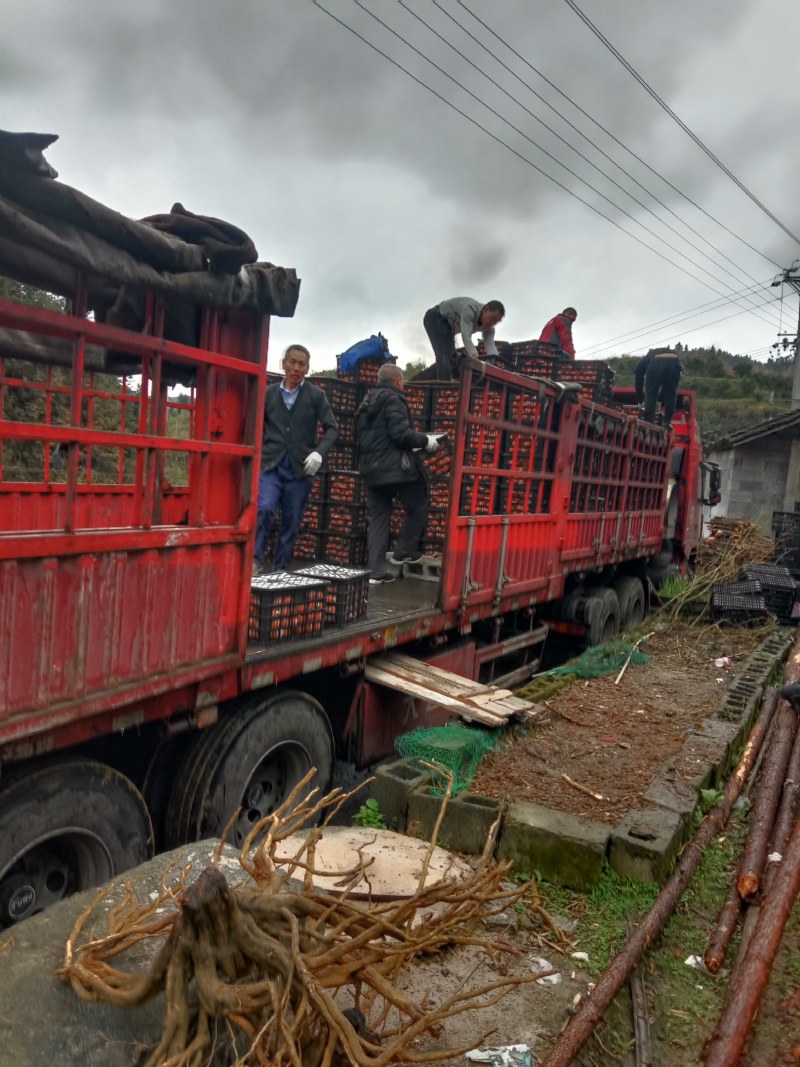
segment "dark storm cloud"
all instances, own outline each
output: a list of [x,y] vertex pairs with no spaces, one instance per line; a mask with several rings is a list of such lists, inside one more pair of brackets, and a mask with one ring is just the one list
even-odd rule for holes
[[[717,230],[542,82],[454,0],[441,5],[480,38],[471,42],[431,0],[407,0],[407,4],[466,55],[460,59],[395,0],[363,0],[366,6],[434,61],[431,66],[349,0],[321,0],[324,5],[520,154],[515,155],[369,48],[308,0],[139,0],[135,6],[88,0],[5,0],[4,32],[9,61],[0,63],[0,85],[9,127],[48,129],[63,135],[49,154],[64,178],[126,211],[143,214],[182,198],[193,209],[224,215],[250,229],[263,252],[301,267],[305,282],[297,326],[327,347],[351,341],[361,319],[415,341],[421,312],[432,301],[460,291],[507,300],[509,331],[528,330],[566,302],[582,304],[578,344],[592,332],[592,316],[636,316],[634,322],[649,321],[714,295],[626,237],[520,159],[528,160],[632,231],[637,227],[542,154],[529,137],[658,232],[668,233],[528,114],[527,107],[644,200],[629,178],[589,147],[488,54],[489,48],[674,209],[684,213],[760,277],[770,268]],[[579,0],[587,14],[698,135],[778,213],[793,214],[797,150],[790,135],[799,109],[787,35],[776,35],[776,16],[787,19],[778,0],[675,0],[669,4],[608,0]],[[567,6],[553,0],[464,0],[492,29],[664,176],[782,262],[798,251],[686,137]],[[482,100],[516,125],[516,131],[480,106]],[[448,80],[448,70],[475,94],[477,101]]]

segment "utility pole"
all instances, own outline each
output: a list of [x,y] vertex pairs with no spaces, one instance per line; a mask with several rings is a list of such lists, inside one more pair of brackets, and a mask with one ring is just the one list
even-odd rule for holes
[[[798,327],[794,347],[794,362],[791,407],[791,411],[800,410],[800,308],[798,314]],[[795,260],[790,267],[784,271],[771,285],[789,284],[800,297],[800,260]]]

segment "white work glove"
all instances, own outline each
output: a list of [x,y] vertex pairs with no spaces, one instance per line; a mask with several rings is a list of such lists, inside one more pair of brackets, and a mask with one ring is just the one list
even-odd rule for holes
[[427,441],[425,446],[425,451],[429,453],[433,453],[438,449],[439,445],[439,441],[437,435],[427,435]]
[[312,451],[307,457],[304,462],[304,471],[307,476],[314,476],[320,468],[322,463],[322,457],[317,451]]

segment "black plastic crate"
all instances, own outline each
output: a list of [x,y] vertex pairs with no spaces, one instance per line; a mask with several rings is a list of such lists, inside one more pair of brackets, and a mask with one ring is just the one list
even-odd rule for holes
[[421,383],[417,384],[412,381],[405,384],[403,392],[408,403],[411,414],[417,419],[422,421],[426,418],[429,402],[429,390],[425,383]]
[[308,528],[310,529],[302,529],[297,538],[293,551],[293,559],[313,562],[317,561],[320,557],[321,535],[318,529]]
[[356,418],[355,414],[337,414],[338,430],[337,446],[353,446],[356,442]]
[[759,622],[765,619],[768,613],[765,599],[763,594],[754,593],[742,595],[726,592],[724,587],[717,587],[717,592],[712,592],[711,601],[711,614],[714,619],[740,625],[746,625]]
[[357,387],[354,382],[342,380],[325,376],[309,376],[309,381],[323,390],[334,413],[339,418],[343,415],[354,414],[358,405],[359,395]]
[[436,419],[445,418],[453,420],[457,419],[460,388],[458,384],[443,382],[430,382],[427,388],[429,401],[426,413],[428,419]]
[[449,479],[452,473],[453,459],[453,449],[451,439],[449,435],[445,437],[440,437],[438,449],[432,453],[423,452],[426,473],[431,482],[441,482]]
[[728,596],[726,595],[736,596],[763,595],[763,590],[759,580],[748,579],[734,582],[720,584],[712,586],[712,599],[715,595]]
[[341,445],[337,444],[330,449],[324,463],[324,469],[327,471],[352,471],[357,469],[356,456],[356,449],[355,445]]
[[298,572],[307,576],[320,579],[330,583],[325,606],[325,625],[343,626],[364,616],[367,610],[368,590],[370,571],[363,568],[353,568],[327,563],[319,563],[312,567],[304,568]]
[[392,357],[367,357],[358,361],[351,371],[341,371],[341,357],[337,356],[337,377],[345,382],[373,385],[377,383],[379,369],[386,363],[396,363],[396,359]]
[[354,536],[326,531],[322,536],[321,556],[324,562],[356,566],[365,566],[367,559],[367,547],[366,538],[363,534]]
[[261,644],[266,644],[297,637],[312,636],[321,632],[324,620],[328,583],[322,580],[308,577],[294,572],[281,572],[259,576],[252,580],[248,626],[248,640]]
[[332,534],[341,534],[349,536],[364,536],[367,524],[366,505],[342,503],[328,503],[325,513],[325,532]]
[[366,498],[366,484],[356,471],[338,471],[328,478],[326,489],[328,502],[356,505],[364,505]]

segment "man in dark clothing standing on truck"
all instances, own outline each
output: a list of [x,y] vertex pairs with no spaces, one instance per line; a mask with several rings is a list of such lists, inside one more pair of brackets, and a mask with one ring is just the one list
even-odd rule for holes
[[467,355],[478,358],[478,353],[471,336],[481,331],[486,353],[490,356],[498,356],[494,340],[494,328],[505,316],[505,308],[500,301],[492,300],[485,304],[466,296],[445,300],[425,313],[423,324],[432,346],[436,361],[435,368],[429,368],[416,378],[426,378],[435,376],[441,381],[457,380],[459,375],[455,357],[455,335],[460,333]]
[[[256,535],[253,571],[255,575],[263,573],[271,524],[279,510],[283,515],[274,558],[274,570],[285,570],[291,560],[304,509],[316,474],[329,450],[338,438],[338,425],[325,394],[319,387],[304,381],[310,367],[310,354],[303,345],[289,345],[283,357],[284,381],[268,386],[266,393]],[[323,428],[324,436],[318,441],[318,424]]]
[[386,556],[389,543],[392,502],[396,495],[408,513],[390,561],[397,564],[417,561],[422,557],[421,546],[429,511],[426,481],[421,459],[417,453],[423,449],[432,453],[438,446],[438,438],[413,430],[408,401],[403,394],[404,382],[402,369],[388,362],[379,369],[377,385],[362,402],[357,413],[357,439],[359,455],[359,470],[367,485],[368,541],[368,565],[372,573],[370,584],[378,584],[393,581],[394,575],[386,570]]
[[652,423],[655,419],[659,396],[664,410],[663,425],[669,428],[675,408],[678,386],[682,368],[678,354],[669,347],[650,349],[635,367],[635,385],[638,404],[644,403],[643,418]]
[[578,316],[575,308],[567,307],[559,314],[553,317],[545,326],[538,341],[557,346],[561,352],[571,359],[575,359],[575,349],[572,337],[572,325]]

